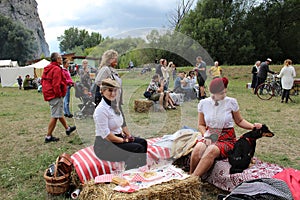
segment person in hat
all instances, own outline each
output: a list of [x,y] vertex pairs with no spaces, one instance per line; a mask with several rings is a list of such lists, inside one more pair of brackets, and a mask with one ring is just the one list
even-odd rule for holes
[[117,104],[121,113],[123,118],[122,131],[126,133],[126,134],[130,134],[130,132],[127,126],[126,119],[122,109],[123,101],[123,97],[122,80],[117,71],[116,68],[118,64],[118,52],[112,49],[111,49],[104,52],[101,58],[101,61],[99,66],[97,75],[95,79],[95,84],[97,85],[95,91],[93,91],[95,95],[95,102],[96,106],[101,102],[102,96],[100,91],[100,87],[102,82],[102,80],[109,78],[110,78],[117,81],[118,82],[120,86],[120,90],[118,90],[118,93],[116,98]]
[[123,117],[117,105],[116,99],[118,91],[121,89],[119,83],[115,80],[109,78],[105,79],[101,82],[100,90],[102,98],[95,110],[93,116],[95,124],[95,128],[96,136],[94,145],[94,149],[96,156],[100,159],[111,161],[125,161],[126,169],[130,169],[135,168],[146,165],[147,141],[144,139],[138,137],[134,137],[126,132],[122,132]]
[[258,86],[266,81],[268,72],[272,74],[275,74],[275,72],[270,70],[269,68],[269,64],[273,61],[269,58],[267,58],[265,62],[262,62],[259,68],[259,70],[257,76],[257,80],[255,89],[254,94],[257,94],[257,90]]
[[198,105],[198,128],[203,137],[199,137],[197,143],[194,148],[191,155],[190,170],[190,174],[201,177],[205,173],[213,166],[215,159],[223,159],[228,157],[228,152],[233,149],[236,138],[234,127],[235,124],[244,129],[251,130],[255,127],[261,129],[262,123],[256,123],[253,124],[244,119],[241,115],[239,110],[239,106],[236,99],[231,97],[226,96],[229,80],[224,76],[223,78],[216,78],[212,80],[209,86],[209,89],[211,96],[200,101]]

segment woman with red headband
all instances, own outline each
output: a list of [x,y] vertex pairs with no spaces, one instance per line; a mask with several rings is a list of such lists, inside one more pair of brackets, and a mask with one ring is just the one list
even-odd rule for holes
[[222,78],[216,78],[212,80],[209,86],[211,97],[201,100],[198,105],[198,128],[202,135],[201,139],[199,139],[191,155],[190,170],[190,174],[200,177],[212,167],[215,159],[223,159],[228,157],[228,151],[232,150],[235,142],[236,142],[236,137],[233,125],[235,124],[244,129],[252,130],[254,127],[261,128],[262,124],[258,123],[253,124],[244,119],[243,118],[240,113],[238,104],[236,98],[226,97],[228,83],[228,79],[224,77]]

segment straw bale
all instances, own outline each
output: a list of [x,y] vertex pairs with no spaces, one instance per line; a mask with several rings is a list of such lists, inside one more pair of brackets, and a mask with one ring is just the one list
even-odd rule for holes
[[84,184],[82,192],[80,194],[79,198],[83,200],[92,200],[96,199],[107,200],[141,200],[145,199],[150,200],[197,200],[201,199],[201,194],[200,189],[201,185],[198,177],[191,176],[183,180],[173,180],[160,184],[154,185],[149,188],[139,190],[133,193],[124,193],[112,190],[117,185],[113,184],[94,184],[94,180],[87,182],[89,183]]
[[135,100],[134,103],[134,108],[135,112],[141,112],[139,113],[145,112],[149,112],[149,111],[153,105],[154,103],[153,101],[146,99],[137,99],[139,100]]

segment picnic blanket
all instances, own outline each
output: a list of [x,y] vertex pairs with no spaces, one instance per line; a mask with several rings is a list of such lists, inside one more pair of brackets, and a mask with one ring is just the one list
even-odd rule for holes
[[245,181],[247,181],[260,178],[271,178],[276,174],[282,171],[283,171],[284,168],[276,164],[269,163],[261,161],[256,158],[256,163],[252,166],[245,170],[241,173],[231,174],[229,174],[229,170],[231,165],[229,164],[228,159],[218,160],[215,163],[214,167],[206,174],[202,177],[204,180],[223,190],[231,192],[236,186]]
[[[92,179],[95,179],[96,176],[104,174],[112,174],[116,170],[121,168],[124,166],[124,162],[113,162],[99,159],[94,152],[93,146],[89,146],[74,153],[71,157],[73,161],[73,164],[80,180],[83,183]],[[157,141],[161,138],[153,138],[147,140],[148,144],[147,159],[147,165],[151,165],[156,162],[160,160],[169,159],[170,157],[170,149],[152,145],[152,144]]]

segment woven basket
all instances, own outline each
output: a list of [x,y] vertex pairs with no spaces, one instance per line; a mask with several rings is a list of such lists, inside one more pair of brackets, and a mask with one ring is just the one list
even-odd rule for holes
[[59,195],[64,193],[69,189],[70,183],[70,175],[69,173],[65,174],[60,170],[58,168],[58,163],[59,157],[58,157],[55,164],[55,168],[54,175],[52,176],[48,176],[47,173],[48,169],[46,169],[44,173],[44,177],[46,184],[46,191],[50,194],[55,195]]

